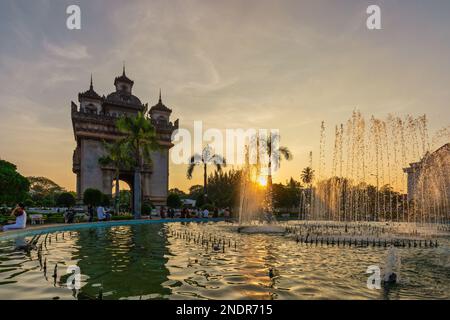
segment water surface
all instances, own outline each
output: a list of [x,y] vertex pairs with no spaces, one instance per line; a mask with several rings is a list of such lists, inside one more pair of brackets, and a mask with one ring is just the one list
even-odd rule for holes
[[[76,231],[53,233],[39,237],[38,249],[42,243],[42,250],[32,250],[28,253],[14,249],[24,238],[0,242],[0,299],[95,299],[101,294],[104,299],[450,299],[450,243],[448,238],[439,238],[439,248],[398,248],[397,253],[401,260],[399,284],[376,290],[367,289],[367,266],[378,265],[383,269],[388,251],[383,247],[342,247],[298,244],[290,237],[281,235],[237,234],[226,223],[166,223],[94,228]],[[66,270],[69,265],[77,265],[82,272],[81,290],[69,290],[66,286],[67,275]],[[214,238],[225,242],[225,246],[212,244]],[[197,243],[202,234],[204,241],[211,239],[208,245]],[[47,272],[42,269],[46,260]],[[56,263],[57,267],[56,277],[53,277]]]

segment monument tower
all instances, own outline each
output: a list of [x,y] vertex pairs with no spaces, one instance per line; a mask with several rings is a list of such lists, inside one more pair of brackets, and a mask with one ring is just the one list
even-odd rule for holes
[[[173,123],[169,121],[172,110],[163,104],[160,91],[158,103],[149,109],[147,104],[143,104],[139,98],[132,94],[134,82],[127,77],[124,65],[122,74],[114,79],[115,91],[106,96],[100,96],[94,89],[92,75],[89,90],[78,94],[79,105],[71,101],[71,115],[76,146],[73,155],[73,171],[76,175],[76,187],[77,197],[80,201],[84,192],[88,188],[95,188],[108,195],[112,195],[112,187],[115,174],[115,167],[99,165],[99,158],[105,155],[104,141],[111,142],[123,136],[116,127],[116,122],[119,117],[128,116],[135,116],[139,112],[143,112],[156,129],[160,149],[151,153],[152,163],[144,164],[141,174],[142,201],[150,201],[155,205],[162,205],[166,204],[168,189],[169,163],[169,150],[173,145],[171,141],[172,132],[178,128],[178,119]],[[133,170],[120,168],[120,179],[128,184],[133,192],[134,178]]]

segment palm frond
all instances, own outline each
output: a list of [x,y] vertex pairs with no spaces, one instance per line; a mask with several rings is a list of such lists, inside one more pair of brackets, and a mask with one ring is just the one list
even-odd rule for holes
[[226,166],[226,160],[223,156],[215,154],[210,158],[210,162],[211,162],[216,165]]
[[187,177],[188,179],[192,179],[192,177],[193,171],[196,165],[195,163],[190,163],[188,166],[187,173]]
[[107,166],[111,164],[112,162],[111,158],[108,156],[103,156],[98,159],[98,163],[102,166]]
[[282,156],[287,160],[291,160],[293,157],[291,151],[286,147],[282,146],[281,145],[278,149],[279,152],[281,156]]
[[202,159],[201,155],[197,154],[195,154],[190,158],[187,172],[187,177],[188,179],[192,179],[193,169],[194,171],[195,166],[201,163],[202,163]]

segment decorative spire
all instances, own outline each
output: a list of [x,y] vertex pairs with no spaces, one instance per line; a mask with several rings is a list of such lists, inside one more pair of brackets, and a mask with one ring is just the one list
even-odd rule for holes
[[126,76],[125,67],[125,61],[123,61],[123,76]]
[[84,98],[90,98],[99,100],[103,98],[97,94],[94,89],[93,84],[93,77],[92,72],[90,78],[90,83],[89,90],[79,94],[79,100],[81,103],[81,99]]
[[151,107],[150,111],[155,110],[157,110],[167,112],[171,112],[171,109],[164,105],[162,101],[162,91],[160,87],[159,92],[159,99],[157,104],[152,107]]

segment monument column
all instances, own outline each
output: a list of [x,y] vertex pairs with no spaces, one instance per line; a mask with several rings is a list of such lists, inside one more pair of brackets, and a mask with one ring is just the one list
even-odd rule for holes
[[82,200],[83,196],[81,190],[81,176],[80,172],[77,172],[76,175],[76,186],[77,200]]
[[114,171],[108,168],[106,169],[102,169],[102,179],[103,177],[102,186],[102,191],[105,195],[112,196],[112,187],[114,176]]

